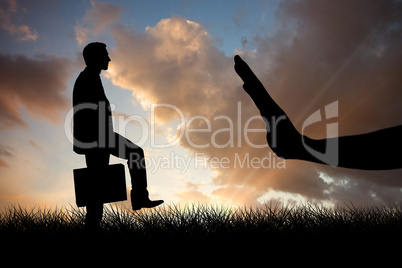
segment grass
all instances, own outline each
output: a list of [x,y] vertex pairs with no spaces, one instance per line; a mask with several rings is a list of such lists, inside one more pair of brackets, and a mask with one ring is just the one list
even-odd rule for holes
[[[138,211],[106,205],[100,229],[90,233],[84,226],[85,210],[74,206],[57,208],[39,208],[27,209],[17,205],[10,205],[0,212],[0,253],[4,260],[27,261],[31,265],[36,264],[53,263],[53,259],[61,263],[72,262],[72,266],[78,263],[93,266],[112,261],[113,265],[127,265],[127,259],[134,267],[137,259],[150,264],[162,262],[166,265],[186,265],[203,264],[218,266],[238,266],[242,262],[248,267],[272,264],[276,260],[289,266],[292,262],[300,266],[318,262],[344,265],[353,261],[362,266],[362,260],[369,264],[386,262],[393,264],[400,251],[400,241],[402,237],[402,209],[398,207],[355,207],[351,205],[335,209],[306,204],[297,206],[267,205],[256,208],[248,207],[234,208],[218,205],[190,204],[186,205],[165,205],[152,209],[145,209]],[[51,254],[54,258],[48,258]]]
[[[364,237],[379,238],[400,236],[402,232],[402,209],[398,207],[363,207],[357,208],[351,205],[337,209],[308,205],[291,206],[267,205],[257,208],[246,207],[240,208],[233,208],[217,205],[192,204],[183,206],[174,205],[134,211],[128,209],[105,206],[104,217],[96,236],[122,238],[151,239],[214,240],[226,239],[247,240],[310,238],[332,238],[347,237],[360,238]],[[27,209],[17,205],[13,205],[6,208],[0,215],[0,236],[4,238],[47,237],[59,237],[74,238],[84,236],[88,233],[84,226],[85,210],[74,207],[66,208],[43,209],[37,208]]]
[[165,205],[152,209],[145,209],[134,211],[124,208],[106,205],[102,222],[98,231],[87,231],[84,225],[85,209],[74,207],[26,209],[18,205],[11,205],[0,212],[0,228],[1,256],[25,256],[22,260],[35,260],[40,264],[51,254],[59,257],[62,262],[69,261],[76,262],[75,256],[83,256],[88,265],[101,264],[106,260],[121,261],[124,266],[127,259],[145,259],[150,263],[161,261],[174,265],[185,260],[179,256],[188,256],[192,260],[190,264],[199,263],[229,266],[238,266],[240,259],[250,267],[252,263],[261,266],[262,262],[270,263],[276,259],[281,259],[283,263],[306,261],[310,265],[310,260],[327,258],[326,262],[350,263],[352,255],[360,264],[362,256],[355,252],[364,252],[366,259],[372,262],[374,257],[381,261],[394,259],[383,256],[397,256],[402,235],[402,209],[398,207],[355,207],[351,205],[334,209],[306,204],[297,206],[266,205],[256,208],[248,207],[234,208],[218,205],[190,204],[186,205]]

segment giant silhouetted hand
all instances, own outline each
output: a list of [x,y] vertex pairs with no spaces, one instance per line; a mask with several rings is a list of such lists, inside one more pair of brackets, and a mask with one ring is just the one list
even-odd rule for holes
[[235,56],[235,69],[238,75],[240,76],[244,83],[243,87],[254,101],[262,116],[267,126],[267,141],[271,148],[279,157],[289,159],[296,159],[300,157],[299,153],[302,149],[302,137],[284,112],[271,97],[267,92],[262,84],[246,63],[239,56]]
[[[286,114],[271,97],[266,90],[263,85],[245,62],[237,54],[234,59],[235,61],[235,70],[244,83],[243,87],[253,100],[259,110],[267,127],[267,141],[272,150],[280,157],[286,159],[296,159],[326,164],[333,164],[342,167],[373,170],[402,168],[402,162],[398,154],[402,149],[402,126],[397,126],[359,135],[348,136],[316,140],[303,135],[296,129],[291,121]],[[330,158],[337,161],[325,161],[321,158],[311,153],[312,151],[321,152],[326,152],[327,144],[336,144],[337,148],[331,152]]]

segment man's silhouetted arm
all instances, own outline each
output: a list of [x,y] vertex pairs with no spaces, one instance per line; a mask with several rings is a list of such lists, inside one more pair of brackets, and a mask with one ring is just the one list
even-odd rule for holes
[[[337,137],[338,149],[336,153],[338,158],[338,162],[337,166],[341,167],[368,170],[382,170],[402,168],[402,162],[398,152],[402,151],[402,126],[397,126],[388,128],[368,133],[356,135]],[[304,136],[304,149],[307,146],[314,149],[319,152],[325,152],[327,149],[327,144],[330,143],[333,138],[317,140],[314,140]],[[299,159],[308,161],[322,163],[305,149],[305,156]]]
[[340,167],[371,170],[391,169],[402,168],[402,161],[398,155],[402,148],[402,125],[364,134],[317,140],[310,138],[299,133],[285,113],[271,97],[262,84],[249,67],[239,56],[235,56],[235,70],[244,82],[243,88],[248,93],[255,103],[267,125],[267,129],[273,130],[274,121],[280,119],[280,123],[275,126],[275,131],[267,131],[267,141],[273,151],[280,157],[286,159],[296,159],[319,163],[328,163],[319,159],[310,152],[313,151],[324,153],[327,149],[327,145],[332,143],[336,139],[338,147],[333,156],[337,158],[336,165]]

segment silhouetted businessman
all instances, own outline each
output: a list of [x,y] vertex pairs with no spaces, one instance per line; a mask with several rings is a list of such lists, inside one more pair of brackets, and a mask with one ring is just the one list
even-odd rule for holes
[[[297,159],[320,163],[323,163],[307,150],[305,145],[319,152],[325,152],[327,143],[331,142],[331,138],[327,139],[316,140],[306,137],[299,133],[285,113],[270,96],[262,84],[249,67],[237,54],[234,59],[235,61],[235,70],[244,83],[243,87],[253,100],[260,112],[267,126],[267,141],[273,151],[280,157],[286,159]],[[402,151],[402,126],[396,126],[364,134],[340,137],[338,139],[338,166],[341,167],[370,170],[395,169],[402,168],[402,161],[398,154]],[[281,120],[275,128],[276,132],[275,134],[269,131],[270,124],[269,120],[273,118],[277,119],[285,114],[285,119]],[[276,135],[276,139],[272,140],[272,135]]]
[[[147,185],[147,178],[143,150],[126,138],[114,132],[112,122],[112,115],[109,101],[105,94],[100,77],[100,71],[108,69],[108,65],[111,60],[109,57],[105,44],[96,42],[88,44],[83,51],[83,55],[86,67],[79,75],[74,85],[73,98],[74,116],[73,120],[74,144],[74,151],[79,154],[84,154],[87,166],[90,168],[95,168],[108,165],[110,155],[128,160],[129,171],[132,183],[131,200],[133,210],[155,207],[163,203],[163,200],[151,201],[148,196]],[[97,226],[101,221],[103,210],[103,203],[95,203],[87,206],[86,224],[89,226]]]

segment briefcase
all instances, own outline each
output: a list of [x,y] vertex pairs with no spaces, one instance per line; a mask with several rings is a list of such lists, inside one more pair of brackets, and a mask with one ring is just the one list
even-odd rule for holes
[[93,168],[82,168],[73,170],[76,202],[78,207],[86,206],[90,203],[109,203],[127,200],[127,195],[124,164],[113,164],[108,166]]

